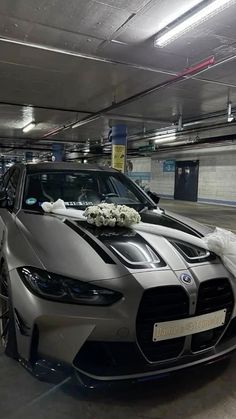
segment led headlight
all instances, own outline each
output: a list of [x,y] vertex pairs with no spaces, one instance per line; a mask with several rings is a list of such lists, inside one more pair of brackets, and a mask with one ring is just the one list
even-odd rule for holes
[[45,299],[69,303],[88,305],[108,306],[116,302],[122,298],[122,294],[116,291],[96,286],[91,283],[88,283],[68,278],[42,270],[31,267],[25,267],[17,269],[23,281],[30,291],[40,297]]

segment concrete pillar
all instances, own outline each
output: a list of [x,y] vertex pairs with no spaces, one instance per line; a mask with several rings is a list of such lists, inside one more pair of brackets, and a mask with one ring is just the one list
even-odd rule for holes
[[116,125],[112,127],[112,167],[124,173],[126,169],[126,164],[127,142],[127,127],[124,125]]
[[52,161],[63,161],[64,159],[64,146],[63,144],[55,143],[53,144],[52,145],[52,152],[53,156],[52,157]]

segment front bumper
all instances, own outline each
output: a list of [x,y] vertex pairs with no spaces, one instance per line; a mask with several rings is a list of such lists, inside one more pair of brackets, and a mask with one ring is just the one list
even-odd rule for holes
[[[112,280],[112,288],[121,291],[126,290],[126,298],[109,307],[91,307],[65,304],[53,302],[41,299],[31,294],[19,277],[17,271],[10,271],[10,278],[14,283],[12,294],[14,308],[20,320],[24,323],[21,329],[17,328],[17,340],[20,357],[29,362],[34,362],[40,359],[55,359],[73,366],[79,373],[101,382],[106,381],[134,380],[154,377],[203,363],[212,362],[236,349],[236,314],[233,310],[226,328],[215,344],[205,350],[191,352],[188,344],[188,351],[184,350],[172,359],[155,360],[151,362],[140,348],[136,334],[137,309],[144,294],[144,288],[138,282],[126,277]],[[173,285],[182,289],[173,277]],[[162,272],[162,285],[167,282]],[[165,272],[170,283],[170,272]],[[149,282],[150,288],[153,288],[153,284]]]
[[87,342],[76,357],[73,363],[74,368],[81,374],[98,381],[140,380],[168,374],[172,372],[202,364],[212,363],[217,360],[226,356],[236,349],[236,317],[231,322],[225,334],[219,343],[215,347],[197,354],[186,354],[176,359],[157,363],[150,363],[145,359],[136,343],[93,342]]

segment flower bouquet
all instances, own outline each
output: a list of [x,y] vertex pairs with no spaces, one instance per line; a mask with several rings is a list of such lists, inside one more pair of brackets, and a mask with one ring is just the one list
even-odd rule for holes
[[88,223],[97,227],[103,227],[101,226],[110,227],[129,227],[133,224],[137,224],[141,221],[141,217],[137,211],[127,206],[123,205],[119,205],[103,203],[96,206],[91,206],[87,207],[83,215],[87,218]]

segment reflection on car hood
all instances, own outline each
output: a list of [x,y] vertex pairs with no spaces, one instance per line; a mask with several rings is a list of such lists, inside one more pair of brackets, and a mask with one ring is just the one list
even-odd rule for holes
[[[168,241],[163,237],[133,229],[125,229],[95,228],[83,221],[51,214],[40,214],[23,210],[18,213],[17,222],[19,228],[31,245],[45,269],[50,272],[57,273],[87,281],[103,280],[121,277],[142,270],[167,269],[182,269],[186,268],[181,258],[176,258],[176,252]],[[199,237],[199,233],[181,222],[167,215],[159,215],[152,211],[142,214],[143,221],[176,229]]]
[[213,232],[213,228],[202,224],[196,221],[178,214],[170,212],[165,210],[160,215],[160,210],[156,211],[154,210],[150,210],[142,213],[142,221],[153,224],[160,225],[176,229],[198,237],[204,236],[209,233]]

